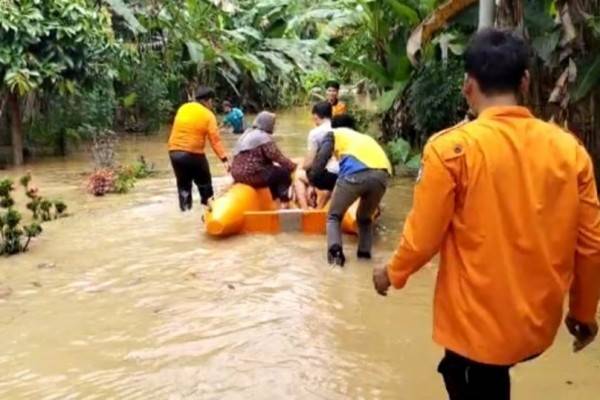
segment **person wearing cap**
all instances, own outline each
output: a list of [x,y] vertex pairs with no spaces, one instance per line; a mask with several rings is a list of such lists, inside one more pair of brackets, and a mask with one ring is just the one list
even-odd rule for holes
[[199,87],[195,101],[184,104],[177,111],[168,142],[168,147],[171,163],[176,177],[180,209],[184,211],[192,209],[192,182],[198,187],[202,204],[206,206],[214,194],[209,164],[205,152],[206,141],[209,142],[214,152],[224,165],[225,169],[230,171],[227,154],[221,142],[216,116],[212,111],[213,105],[214,91],[207,87]]
[[555,125],[536,118],[528,109],[518,104],[519,94],[527,90],[529,83],[528,61],[529,51],[523,39],[513,33],[489,28],[474,35],[464,54],[466,74],[462,92],[477,118],[434,135],[424,148],[420,179],[415,187],[413,207],[406,220],[397,250],[387,265],[374,269],[373,278],[377,293],[386,295],[389,287],[403,288],[410,276],[429,262],[436,253],[441,252],[434,301],[434,340],[447,351],[437,370],[442,375],[451,400],[473,399],[510,400],[510,368],[516,364],[536,357],[546,351],[554,341],[562,319],[565,299],[568,295],[566,326],[574,338],[574,350],[579,351],[593,341],[598,331],[596,319],[600,287],[600,210],[592,162],[587,151],[575,136]]
[[358,228],[358,243],[357,258],[362,259],[371,259],[371,253],[373,242],[373,217],[387,189],[389,179],[392,172],[392,166],[385,152],[375,139],[368,135],[360,133],[354,130],[355,122],[353,118],[345,113],[332,118],[332,131],[326,134],[307,173],[309,180],[312,181],[325,171],[331,158],[335,157],[339,162],[339,172],[332,195],[327,217],[327,258],[329,263],[344,267],[346,259],[343,251],[341,226],[343,217],[354,202],[360,199],[356,217]]
[[340,100],[339,101],[340,83],[333,80],[327,82],[326,87],[326,95],[327,101],[331,104],[332,108],[332,117],[339,115],[346,114],[347,112],[347,107],[345,103]]
[[232,128],[234,134],[240,134],[244,132],[244,114],[240,108],[232,106],[231,102],[225,100],[222,105],[224,113],[226,114],[223,120],[223,124]]

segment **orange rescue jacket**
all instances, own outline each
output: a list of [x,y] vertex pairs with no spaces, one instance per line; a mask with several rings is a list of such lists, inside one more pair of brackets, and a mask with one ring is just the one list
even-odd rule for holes
[[196,102],[190,102],[181,106],[177,112],[170,136],[168,144],[169,151],[184,151],[197,154],[204,154],[207,137],[216,155],[223,161],[227,160],[227,155],[221,141],[216,117],[212,111],[201,104]]
[[498,365],[511,365],[543,352],[551,345],[561,323],[564,300],[570,290],[570,314],[583,322],[595,321],[600,288],[600,211],[591,159],[577,139],[557,126],[535,118],[525,107],[489,107],[473,122],[459,125],[433,137],[425,147],[420,180],[415,187],[413,208],[407,219],[399,246],[387,268],[390,279],[395,288],[402,288],[411,274],[423,266],[439,251],[441,255],[434,301],[434,340],[442,346],[474,361]]
[[343,114],[347,113],[347,107],[345,103],[341,101],[339,101],[334,105],[332,105],[332,116],[342,115]]

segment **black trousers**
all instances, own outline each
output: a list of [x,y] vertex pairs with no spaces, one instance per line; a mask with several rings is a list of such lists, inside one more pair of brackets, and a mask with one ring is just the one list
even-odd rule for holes
[[509,371],[512,366],[500,366],[483,364],[470,360],[448,350],[446,350],[446,354],[439,365],[438,371],[443,377],[450,400],[510,400],[510,394],[511,388]]
[[333,191],[335,187],[338,177],[338,175],[330,172],[325,169],[322,173],[315,176],[313,178],[309,183],[315,187],[320,190],[327,191]]
[[289,172],[283,168],[278,166],[271,166],[265,170],[263,175],[266,182],[270,190],[273,199],[278,199],[284,202],[290,201],[289,193],[289,189],[292,183],[291,177]]
[[192,208],[192,182],[198,187],[202,204],[206,205],[208,201],[214,194],[209,164],[205,155],[201,154],[197,154],[181,151],[172,151],[169,153],[172,166],[176,177],[180,207],[183,212]]

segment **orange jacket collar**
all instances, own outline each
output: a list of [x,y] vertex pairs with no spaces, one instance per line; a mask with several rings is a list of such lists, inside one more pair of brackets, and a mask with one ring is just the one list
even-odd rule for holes
[[485,109],[479,115],[480,118],[505,117],[512,117],[533,118],[534,116],[528,108],[521,106],[493,106]]

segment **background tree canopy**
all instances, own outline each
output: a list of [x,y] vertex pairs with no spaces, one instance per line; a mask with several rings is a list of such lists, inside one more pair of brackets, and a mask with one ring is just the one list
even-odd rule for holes
[[[350,91],[368,93],[378,99],[376,112],[365,118],[365,112],[355,110],[364,121],[374,121],[381,129],[380,138],[401,147],[394,154],[405,154],[406,143],[417,152],[431,134],[462,119],[467,109],[459,93],[462,76],[461,56],[469,36],[478,28],[478,2],[474,0],[260,0],[4,0],[0,2],[0,131],[12,131],[13,161],[22,161],[22,147],[49,148],[64,154],[71,143],[85,138],[93,129],[108,127],[120,131],[153,132],[169,121],[176,107],[190,97],[200,83],[215,86],[220,99],[228,99],[249,111],[307,103],[314,89],[321,89],[326,79],[340,79]],[[594,118],[600,79],[600,6],[597,0],[501,0],[492,24],[519,29],[531,43],[534,85],[529,103],[542,116],[568,122],[586,141],[593,153],[600,153],[597,148],[598,117]]]

